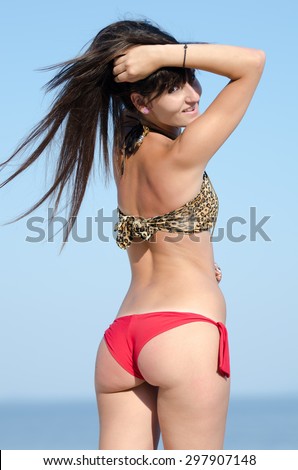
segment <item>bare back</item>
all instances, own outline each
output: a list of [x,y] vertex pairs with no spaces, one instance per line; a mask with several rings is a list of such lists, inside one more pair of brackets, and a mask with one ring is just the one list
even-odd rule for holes
[[[217,321],[225,322],[225,301],[214,274],[214,258],[210,232],[206,231],[190,234],[158,231],[148,241],[135,239],[127,250],[131,267],[132,276],[131,285],[116,317],[153,311],[174,310],[194,312],[204,314]],[[114,172],[118,193],[118,206],[123,213],[130,215],[137,215],[148,218],[166,213],[180,207],[193,198],[200,190],[203,178],[204,167],[198,163],[197,167],[178,171],[171,161],[171,147],[174,141],[160,134],[150,132],[137,152],[126,160],[124,175],[119,179]]]

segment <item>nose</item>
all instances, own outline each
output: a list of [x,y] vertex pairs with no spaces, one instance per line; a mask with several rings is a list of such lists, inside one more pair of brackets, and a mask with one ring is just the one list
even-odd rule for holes
[[186,97],[187,98],[185,98],[188,103],[198,102],[200,98],[202,91],[201,85],[200,84],[197,79],[191,84],[187,82],[185,85]]

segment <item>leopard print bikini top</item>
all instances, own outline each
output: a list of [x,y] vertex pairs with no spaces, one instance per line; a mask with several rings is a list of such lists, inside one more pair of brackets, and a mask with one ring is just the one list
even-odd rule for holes
[[[122,249],[127,249],[131,244],[134,238],[139,238],[144,240],[148,240],[158,231],[192,233],[196,233],[212,230],[211,237],[213,234],[218,214],[219,203],[217,195],[205,170],[202,183],[199,193],[191,200],[180,207],[165,214],[148,218],[132,215],[127,215],[122,212],[119,207],[117,208],[118,214],[118,221],[114,227],[114,231],[117,231],[116,243]],[[141,137],[141,142],[137,142],[138,146],[143,141],[144,133]]]

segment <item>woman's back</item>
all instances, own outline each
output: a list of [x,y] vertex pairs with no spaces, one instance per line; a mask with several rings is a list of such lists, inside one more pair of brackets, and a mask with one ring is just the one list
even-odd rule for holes
[[[218,321],[225,321],[225,302],[214,273],[214,260],[210,232],[205,230],[199,233],[168,232],[158,229],[148,240],[134,238],[127,250],[131,266],[132,280],[130,287],[117,316],[160,310],[176,309],[201,313],[207,309],[210,317]],[[142,144],[136,153],[126,160],[124,174],[120,177],[114,172],[118,193],[118,207],[123,214],[149,218],[168,213],[182,207],[200,193],[203,182],[204,168],[198,164],[197,168],[186,169],[178,172],[171,160],[171,151],[174,142],[167,137],[156,132],[150,132],[144,138]]]

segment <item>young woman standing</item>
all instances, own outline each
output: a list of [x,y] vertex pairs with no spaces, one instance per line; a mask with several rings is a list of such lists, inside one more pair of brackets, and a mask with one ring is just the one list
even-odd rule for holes
[[[117,245],[127,251],[131,269],[131,284],[113,322],[106,330],[98,349],[95,374],[95,382],[100,420],[100,449],[156,449],[161,431],[165,449],[223,449],[230,388],[230,370],[225,299],[219,287],[221,272],[214,260],[211,240],[217,217],[219,201],[206,170],[209,161],[234,130],[244,115],[261,77],[265,62],[265,53],[258,49],[207,43],[179,44],[172,36],[146,21],[120,21],[108,26],[98,33],[88,50],[81,56],[63,64],[60,71],[49,84],[49,90],[64,84],[50,112],[6,163],[35,139],[45,136],[36,150],[16,172],[1,185],[6,184],[36,160],[52,140],[62,123],[66,123],[54,184],[46,194],[24,217],[53,193],[58,192],[55,207],[56,211],[63,189],[74,175],[70,215],[67,236],[80,207],[93,163],[98,127],[107,175],[112,157],[114,178],[118,191]],[[195,68],[228,77],[229,81],[203,114],[198,107],[203,89],[195,76]],[[113,149],[109,150],[109,116],[113,123]]]

